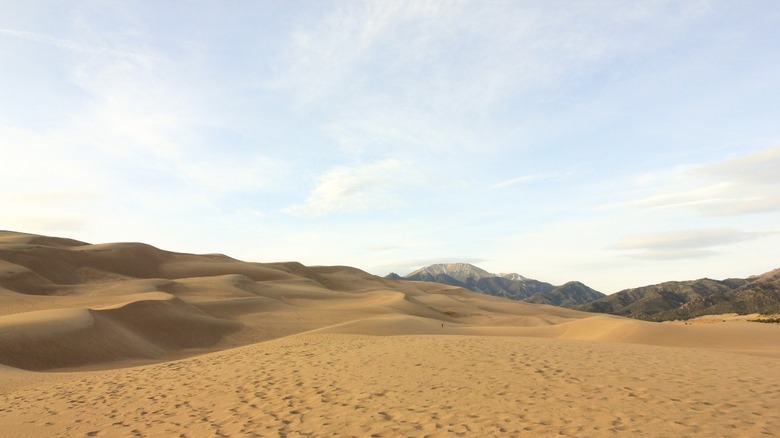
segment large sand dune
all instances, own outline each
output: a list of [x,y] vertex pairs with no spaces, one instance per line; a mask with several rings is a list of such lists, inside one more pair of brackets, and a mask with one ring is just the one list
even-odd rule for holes
[[297,263],[246,263],[219,254],[199,255],[172,253],[139,243],[91,245],[73,240],[0,231],[0,436],[580,436],[633,435],[772,436],[780,431],[780,326],[745,321],[694,325],[660,324],[511,301],[438,284],[386,280],[350,267],[307,267]]

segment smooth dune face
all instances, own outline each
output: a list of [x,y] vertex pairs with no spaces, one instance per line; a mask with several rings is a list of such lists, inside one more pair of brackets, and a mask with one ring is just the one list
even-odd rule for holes
[[386,280],[349,267],[307,267],[297,263],[247,263],[224,256],[169,253],[145,244],[88,244],[72,240],[0,231],[0,429],[15,436],[327,436],[567,436],[642,435],[773,436],[780,428],[780,326],[739,321],[703,324],[661,324],[504,300],[438,284]]

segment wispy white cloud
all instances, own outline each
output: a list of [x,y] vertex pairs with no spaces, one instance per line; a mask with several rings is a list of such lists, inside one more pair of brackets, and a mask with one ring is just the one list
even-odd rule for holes
[[488,188],[492,190],[500,189],[537,182],[548,181],[561,181],[569,178],[574,175],[574,172],[560,171],[552,171],[552,172],[532,174],[522,176],[497,183]]
[[702,229],[682,230],[648,234],[630,235],[622,237],[616,244],[612,245],[610,249],[625,251],[628,257],[651,260],[664,260],[698,258],[713,256],[720,254],[716,249],[777,234],[776,232],[751,232],[722,228],[720,229]]
[[729,229],[711,229],[709,230],[686,230],[640,235],[626,236],[613,246],[614,249],[630,250],[635,249],[696,249],[731,244],[743,241],[768,236],[767,232],[748,232]]
[[371,209],[386,209],[398,206],[403,202],[394,192],[400,188],[420,184],[420,179],[412,170],[410,164],[394,159],[389,159],[377,163],[360,165],[352,167],[337,167],[330,170],[321,177],[305,203],[284,209],[286,213],[303,216],[320,216],[337,213],[361,211]]
[[[288,54],[281,63],[279,73],[270,84],[275,88],[293,91],[298,101],[305,103],[365,86],[371,75],[384,77],[380,71],[369,72],[366,68],[374,68],[369,62],[383,59],[386,66],[424,60],[427,52],[424,46],[431,44],[432,36],[441,31],[443,23],[460,9],[458,2],[435,2],[420,1],[374,2],[343,3],[316,22],[300,28],[294,33]],[[403,40],[390,44],[395,37]]]
[[702,216],[736,216],[780,211],[780,147],[775,146],[719,162],[695,166],[679,167],[671,170],[643,176],[638,179],[644,187],[645,196],[638,199],[615,205],[652,210],[686,210]]
[[[274,86],[295,91],[301,100],[311,101],[350,90],[381,85],[402,93],[427,89],[426,97],[443,97],[436,91],[446,91],[453,97],[470,96],[472,105],[478,105],[486,99],[500,99],[513,91],[559,78],[593,60],[608,58],[627,51],[646,50],[664,42],[648,29],[658,27],[669,32],[701,13],[701,9],[683,5],[661,4],[645,7],[611,1],[600,5],[573,5],[565,9],[512,2],[490,3],[451,1],[402,0],[393,2],[377,1],[341,4],[318,21],[308,22],[296,31],[287,55],[281,63]],[[462,42],[457,46],[451,45],[454,38]],[[613,38],[619,32],[622,38]]]
[[720,162],[702,166],[692,172],[711,178],[723,179],[737,183],[744,183],[768,186],[780,185],[780,145],[763,149],[756,152],[736,157]]
[[117,55],[126,57],[129,56],[141,56],[137,53],[128,51],[118,50],[99,44],[89,44],[50,35],[42,33],[0,28],[0,35],[4,35],[28,40],[52,46],[71,51],[95,55]]
[[[0,222],[33,232],[50,233],[64,232],[79,227],[95,230],[119,221],[111,215],[155,215],[161,220],[175,212],[196,212],[204,218],[219,214],[218,208],[223,198],[250,193],[268,193],[279,188],[289,169],[287,161],[264,150],[257,139],[250,140],[258,146],[242,145],[238,154],[222,136],[232,128],[210,99],[215,94],[189,69],[198,55],[187,45],[174,50],[149,43],[148,29],[138,26],[131,32],[98,29],[102,23],[84,22],[65,39],[41,33],[0,29],[0,37],[33,42],[63,50],[59,61],[63,67],[52,80],[64,96],[50,96],[52,102],[68,102],[51,122],[0,126],[0,142],[3,146],[4,173],[0,178],[5,193],[14,193],[13,199],[3,198],[6,208],[0,209]],[[130,220],[133,227],[142,222]]]
[[[651,51],[669,40],[656,38],[658,27],[672,33],[677,26],[699,13],[692,8],[663,4],[641,7],[615,2],[600,6],[577,6],[564,10],[526,3],[499,2],[490,5],[474,1],[413,1],[341,3],[325,14],[298,24],[282,56],[273,60],[274,74],[265,84],[267,88],[297,103],[297,110],[321,118],[330,141],[338,146],[342,161],[370,162],[389,156],[438,163],[430,168],[437,181],[464,180],[463,175],[472,175],[479,162],[492,167],[497,153],[519,158],[524,150],[534,147],[533,137],[556,123],[555,116],[535,114],[531,110],[540,98],[577,104],[585,99],[569,98],[563,91],[607,62],[627,53]],[[497,173],[492,182],[479,181],[480,186],[495,190],[535,182],[561,180],[570,176],[564,172],[515,176],[526,169],[503,175]],[[298,206],[286,211],[304,213]],[[657,20],[666,14],[675,18]]]
[[[173,153],[181,151],[181,143],[192,139],[188,135],[196,121],[203,121],[195,117],[200,106],[182,89],[182,80],[173,80],[181,73],[174,60],[154,47],[144,45],[136,40],[128,40],[111,32],[99,32],[91,28],[71,39],[34,32],[0,29],[0,34],[38,42],[69,51],[62,58],[65,76],[55,79],[60,86],[59,91],[76,89],[80,93],[61,97],[68,100],[68,111],[61,113],[54,124],[37,128],[34,134],[46,139],[55,139],[62,144],[79,144],[87,160],[90,152],[97,151],[110,155],[120,155],[124,160],[155,161],[149,158],[176,158]],[[142,32],[137,29],[139,40]]]

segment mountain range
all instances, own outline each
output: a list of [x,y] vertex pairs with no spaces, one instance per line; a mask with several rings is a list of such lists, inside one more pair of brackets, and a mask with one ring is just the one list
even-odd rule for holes
[[514,300],[540,304],[546,304],[572,308],[605,297],[605,295],[577,281],[572,281],[560,286],[528,278],[516,273],[509,273],[493,274],[469,263],[444,263],[432,265],[418,269],[402,277],[392,272],[387,278],[435,282],[461,287],[480,293],[508,298]]
[[647,320],[658,321],[692,318],[705,315],[729,313],[748,314],[754,313],[771,314],[780,313],[780,268],[769,272],[744,279],[734,278],[723,280],[702,279],[689,281],[672,281],[659,284],[624,290],[582,305],[575,308],[583,311],[612,314]]
[[688,319],[705,315],[729,313],[748,314],[754,313],[767,314],[780,313],[780,269],[743,279],[733,278],[723,280],[703,279],[687,281],[674,281],[628,289],[609,295],[596,291],[580,282],[574,281],[558,286],[525,277],[516,273],[493,274],[469,263],[442,263],[421,268],[402,277],[393,273],[387,278],[435,282],[461,287],[480,293],[533,303],[554,305],[590,312],[611,314],[652,321]]

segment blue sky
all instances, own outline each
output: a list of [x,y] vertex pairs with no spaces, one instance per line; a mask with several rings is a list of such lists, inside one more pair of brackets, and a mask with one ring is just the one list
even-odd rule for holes
[[91,242],[140,241],[179,252],[220,252],[248,261],[352,265],[376,274],[405,273],[430,263],[466,261],[494,272],[513,272],[557,284],[576,279],[606,293],[667,280],[742,277],[780,268],[780,5],[772,1],[576,1],[416,1],[114,2],[4,2],[0,7],[0,228],[75,238]]

